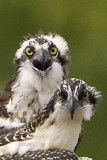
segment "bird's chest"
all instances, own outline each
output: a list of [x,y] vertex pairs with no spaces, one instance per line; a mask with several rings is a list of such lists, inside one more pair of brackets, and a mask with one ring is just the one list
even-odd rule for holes
[[[45,106],[49,101],[51,97],[53,92],[49,91],[48,89],[46,90],[42,89],[39,91],[31,90],[33,91],[25,89],[27,90],[23,90],[23,92],[14,93],[12,98],[10,100],[6,107],[7,107],[8,112],[12,113],[12,119],[14,119],[15,121],[15,119],[20,121],[21,122],[26,122],[26,121],[28,122],[32,116],[36,114],[38,111],[39,110],[45,107]],[[27,92],[24,92],[25,91]]]
[[49,90],[41,90],[38,94],[37,100],[36,105],[37,103],[36,107],[38,105],[39,108],[42,109],[46,106],[52,96],[53,92]]
[[43,130],[37,130],[35,137],[36,137],[41,146],[41,148],[44,147],[42,148],[49,149],[67,149],[72,151],[73,152],[78,142],[79,135],[81,131],[81,123],[69,122],[65,122],[67,123],[53,125],[45,127]]

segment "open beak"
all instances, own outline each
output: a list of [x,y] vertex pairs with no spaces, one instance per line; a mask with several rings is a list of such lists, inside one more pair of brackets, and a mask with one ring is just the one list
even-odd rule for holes
[[49,53],[42,49],[40,50],[39,50],[31,60],[32,64],[32,68],[39,74],[41,78],[45,77],[48,71],[51,69],[52,65],[52,59],[49,55]]
[[75,110],[81,105],[76,101],[78,100],[75,100],[72,96],[67,102],[67,107],[70,111],[71,116],[72,120],[75,112]]

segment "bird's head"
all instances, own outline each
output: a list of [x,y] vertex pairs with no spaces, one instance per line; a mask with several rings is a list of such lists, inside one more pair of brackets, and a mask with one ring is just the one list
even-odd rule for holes
[[72,120],[73,118],[73,116],[78,113],[82,113],[82,118],[87,119],[85,120],[90,120],[90,118],[93,114],[94,109],[100,98],[101,97],[100,92],[96,91],[97,90],[93,87],[89,86],[83,81],[79,79],[73,78],[66,80],[62,81],[62,82],[59,87],[57,91],[56,91],[54,95],[56,98],[57,103],[64,108],[68,109],[70,113]]
[[29,65],[33,71],[34,71],[42,78],[46,76],[52,70],[56,68],[56,70],[59,70],[59,74],[60,74],[60,70],[63,70],[63,76],[65,73],[65,66],[68,62],[68,53],[69,51],[67,42],[59,35],[50,33],[48,35],[40,34],[38,34],[34,36],[28,35],[29,36],[25,37],[25,40],[21,45],[20,49],[17,50],[14,60],[18,67],[19,66],[23,66],[25,65],[27,69]]

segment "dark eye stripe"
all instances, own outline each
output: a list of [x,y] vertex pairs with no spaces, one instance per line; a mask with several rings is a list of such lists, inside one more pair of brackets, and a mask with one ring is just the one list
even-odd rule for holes
[[61,91],[61,94],[64,100],[67,100],[68,94],[63,88]]
[[88,91],[89,96],[89,100],[91,104],[96,104],[97,102],[95,96],[93,95],[89,92]]

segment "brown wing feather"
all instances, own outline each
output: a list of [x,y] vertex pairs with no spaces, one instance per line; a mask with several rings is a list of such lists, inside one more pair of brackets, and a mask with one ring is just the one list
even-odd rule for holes
[[[16,128],[9,129],[3,128],[1,128],[0,131],[0,146],[2,146],[11,142],[16,141],[22,141],[22,138],[26,138],[27,135],[29,135],[26,129],[27,128],[22,127],[24,128],[18,127]],[[15,136],[15,140],[14,138]]]
[[6,108],[5,105],[7,105],[12,95],[12,93],[11,88],[16,79],[17,75],[14,75],[7,84],[5,88],[0,94],[0,116],[2,117],[6,117],[7,119],[10,115],[10,113],[8,113]]
[[23,160],[21,159],[26,160],[34,160],[32,159],[36,160],[40,160],[44,159],[44,160],[48,159],[49,160],[49,159],[56,160],[67,160],[65,159],[70,160],[79,160],[78,156],[74,153],[68,150],[62,150],[56,149],[58,150],[52,149],[54,150],[44,150],[34,151],[30,151],[25,154],[22,155],[16,154],[12,156],[7,154],[7,155],[0,156],[0,160],[5,160],[3,159],[8,160]]
[[32,133],[35,132],[37,126],[38,127],[40,124],[41,126],[48,117],[49,117],[50,113],[50,112],[54,112],[54,109],[55,99],[53,98],[52,97],[50,101],[44,109],[39,111],[34,117],[32,117],[31,121],[27,124],[26,124],[21,127],[20,127],[13,129],[8,130],[4,129],[4,131],[3,136],[1,133],[0,136],[1,134],[0,139],[0,146],[6,145],[7,144],[11,142],[18,141],[22,141],[26,140],[30,138],[32,138]]

